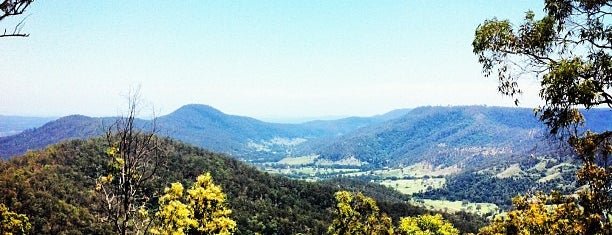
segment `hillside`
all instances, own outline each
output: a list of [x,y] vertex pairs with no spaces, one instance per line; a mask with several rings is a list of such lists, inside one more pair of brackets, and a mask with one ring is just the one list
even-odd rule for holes
[[[405,204],[406,197],[384,187],[347,180],[337,180],[316,183],[292,180],[281,176],[270,175],[229,157],[166,139],[159,147],[170,150],[165,159],[166,166],[158,170],[159,180],[149,185],[148,190],[155,192],[172,182],[179,181],[187,185],[203,172],[209,172],[227,195],[232,212],[232,216],[238,224],[238,234],[253,234],[257,232],[264,234],[324,234],[332,216],[330,208],[334,205],[333,193],[341,189],[357,190],[378,200],[382,210],[395,217],[426,213],[424,209]],[[102,208],[95,189],[95,179],[101,176],[101,170],[107,163],[106,148],[100,138],[87,140],[74,140],[51,146],[42,151],[33,151],[5,162],[0,162],[0,201],[16,212],[25,214],[30,218],[35,234],[56,234],[60,232],[74,234],[109,234],[110,225],[97,219],[96,212]],[[454,215],[444,214],[445,218],[449,218],[460,230],[474,232],[476,228],[482,224],[482,219],[463,213]],[[157,196],[152,195],[153,203]],[[151,204],[151,208],[155,208],[155,204]]]
[[14,155],[22,154],[31,149],[40,149],[67,139],[87,138],[100,135],[105,132],[103,130],[104,123],[111,123],[113,119],[107,119],[93,118],[80,115],[71,115],[46,123],[40,127],[26,130],[18,134],[4,137],[0,137],[0,157],[5,159]]
[[[205,105],[190,104],[186,105],[167,115],[162,116],[157,119],[157,123],[160,135],[167,136],[208,149],[229,154],[250,161],[261,159],[267,160],[285,157],[288,151],[295,146],[308,140],[326,137],[333,137],[345,134],[365,126],[387,120],[398,115],[402,110],[383,115],[360,118],[350,118],[328,121],[317,121],[301,124],[280,124],[263,122],[253,118],[226,114],[212,107]],[[0,137],[0,157],[4,158],[23,153],[29,149],[40,149],[50,144],[69,139],[94,137],[102,134],[104,127],[110,125],[116,119],[111,117],[103,118],[95,118],[78,115],[74,115],[61,118],[41,126],[16,135]],[[141,126],[150,125],[149,121],[143,120],[138,120]]]
[[[423,161],[427,161],[435,166],[452,166],[477,168],[494,165],[501,160],[513,162],[519,162],[532,155],[545,155],[556,154],[554,146],[555,141],[547,137],[545,129],[534,115],[532,109],[476,106],[463,106],[459,107],[422,107],[414,109],[402,117],[364,128],[332,140],[312,141],[300,146],[299,151],[302,155],[317,154],[319,158],[334,161],[349,158],[355,158],[360,161],[370,163],[374,169],[386,166],[409,165]],[[586,128],[596,131],[611,128],[612,115],[609,111],[595,109],[586,113],[588,122]]]

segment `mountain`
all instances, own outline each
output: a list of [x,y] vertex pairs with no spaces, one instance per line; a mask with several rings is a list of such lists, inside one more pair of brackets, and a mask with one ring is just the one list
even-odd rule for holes
[[306,122],[301,125],[312,129],[324,131],[328,132],[326,136],[333,137],[341,136],[343,135],[364,127],[398,118],[409,113],[410,109],[397,109],[384,114],[374,116],[370,117],[350,117],[334,120],[321,120]]
[[[294,180],[262,172],[226,155],[214,153],[169,139],[162,139],[158,145],[158,149],[166,149],[163,167],[158,168],[156,180],[146,183],[150,199],[149,209],[157,208],[157,193],[172,182],[180,182],[184,185],[194,181],[196,176],[204,172],[210,172],[216,184],[221,186],[227,197],[232,218],[236,221],[238,230],[236,234],[324,234],[331,221],[334,202],[334,193],[339,190],[360,191],[378,201],[381,210],[394,218],[430,213],[423,208],[412,206],[406,203],[407,197],[382,186],[343,179],[319,182],[310,182]],[[0,161],[0,201],[13,211],[27,215],[32,225],[32,234],[112,234],[110,223],[100,220],[98,214],[104,207],[104,202],[98,198],[104,195],[96,189],[96,180],[105,173],[102,169],[108,166],[105,141],[99,137],[94,139],[66,141],[39,151],[30,151],[24,155],[15,157],[6,162]],[[469,214],[433,212],[443,214],[444,218],[453,222],[455,226],[465,232],[476,232],[478,227],[483,225],[483,219]]]
[[319,130],[308,128],[295,124],[279,124],[263,122],[253,118],[231,115],[226,114],[218,110],[206,105],[190,104],[192,105],[186,105],[167,115],[158,118],[158,123],[163,135],[169,136],[207,149],[223,152],[235,156],[244,156],[258,151],[254,148],[249,147],[249,143],[256,143],[277,138],[289,139],[298,138],[315,138],[328,134],[323,130]]
[[8,116],[0,115],[0,137],[5,136],[14,135],[19,133],[27,129],[39,127],[46,123],[55,119],[51,117],[35,117],[13,116]]
[[80,115],[71,115],[46,123],[40,127],[26,130],[18,134],[4,137],[0,137],[0,157],[6,158],[15,155],[24,153],[28,150],[40,149],[52,144],[60,142],[69,139],[86,138],[100,135],[104,133],[103,128],[104,121],[111,123],[112,119],[93,118]]
[[[229,154],[249,161],[279,159],[286,156],[291,148],[308,140],[345,134],[373,123],[381,122],[397,114],[395,113],[367,118],[350,118],[332,121],[313,122],[302,124],[281,124],[264,122],[253,118],[226,114],[210,106],[195,104],[186,105],[167,115],[159,117],[156,122],[160,135],[167,136],[208,149]],[[0,138],[0,157],[7,158],[14,155],[21,154],[30,149],[40,149],[50,144],[69,139],[94,137],[104,133],[104,127],[113,123],[116,118],[111,117],[103,118],[95,118],[78,115],[71,115],[48,123],[38,128],[31,129],[19,134]],[[150,121],[144,120],[137,120],[140,126],[151,126]]]
[[[501,161],[521,161],[533,154],[553,154],[550,139],[546,134],[546,130],[534,115],[532,109],[477,106],[462,106],[458,107],[422,107],[414,109],[401,117],[363,128],[331,140],[307,142],[297,150],[303,155],[316,154],[322,159],[334,161],[349,158],[355,158],[360,161],[369,163],[374,169],[386,166],[408,165],[426,161],[436,166],[481,167]],[[605,110],[593,109],[586,113],[587,128],[597,131],[612,128],[612,112]]]

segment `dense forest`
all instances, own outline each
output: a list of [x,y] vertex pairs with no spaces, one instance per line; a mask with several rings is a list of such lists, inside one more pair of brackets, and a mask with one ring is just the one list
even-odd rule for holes
[[[309,182],[293,180],[280,176],[270,175],[224,155],[217,154],[168,139],[163,139],[164,148],[171,149],[164,158],[164,164],[158,171],[158,178],[147,185],[152,199],[147,207],[157,208],[157,199],[162,189],[172,182],[180,182],[184,185],[191,185],[197,176],[208,171],[227,195],[233,219],[237,222],[237,234],[252,234],[256,233],[269,234],[322,234],[326,232],[330,222],[329,218],[333,216],[334,193],[340,190],[359,191],[376,199],[379,203],[381,210],[396,219],[400,217],[423,214],[432,212],[405,203],[407,197],[382,186],[344,179],[339,179],[320,182]],[[26,214],[31,222],[33,234],[51,234],[68,233],[77,234],[112,233],[112,227],[108,222],[102,221],[96,216],[101,212],[103,204],[96,190],[96,180],[101,176],[108,164],[108,157],[105,153],[108,148],[100,138],[84,140],[73,140],[51,146],[41,151],[31,151],[22,156],[16,157],[0,164],[0,202],[16,213]],[[451,214],[443,213],[444,217],[453,223],[455,227],[465,232],[474,232],[483,225],[484,220],[474,215],[463,213]]]

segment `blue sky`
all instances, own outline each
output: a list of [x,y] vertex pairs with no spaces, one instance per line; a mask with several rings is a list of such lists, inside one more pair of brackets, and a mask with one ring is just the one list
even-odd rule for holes
[[[543,4],[530,1],[257,1],[36,1],[29,10],[24,29],[31,37],[0,39],[3,56],[0,62],[0,115],[62,116],[75,113],[93,116],[117,115],[125,104],[124,94],[132,87],[140,85],[143,98],[153,105],[158,114],[166,114],[185,104],[194,103],[208,104],[227,113],[270,119],[323,116],[375,115],[399,108],[407,108],[425,105],[465,105],[478,104],[512,106],[512,100],[497,95],[495,79],[484,79],[470,45],[476,26],[491,17],[506,18],[518,22],[529,8],[540,14]],[[529,92],[522,98],[523,106],[532,107],[538,105],[536,81],[524,81],[523,86]],[[14,21],[2,21],[0,27],[11,27]]]

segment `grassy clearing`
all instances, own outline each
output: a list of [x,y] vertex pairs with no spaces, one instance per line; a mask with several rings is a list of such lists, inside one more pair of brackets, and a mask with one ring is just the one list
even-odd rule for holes
[[500,211],[496,204],[488,203],[476,203],[457,201],[438,200],[424,199],[412,200],[411,202],[417,205],[421,205],[431,209],[440,210],[451,212],[464,211],[474,213],[481,215],[488,214],[486,213],[496,214]]
[[524,174],[524,173],[521,169],[519,164],[514,164],[512,165],[496,175],[497,178],[507,178],[515,176],[520,176]]
[[418,163],[406,167],[400,168],[377,170],[373,171],[374,174],[382,177],[383,178],[389,178],[393,177],[402,178],[406,176],[416,178],[421,178],[425,176],[442,176],[449,175],[453,173],[457,172],[461,169],[453,165],[449,167],[443,168],[434,168],[431,164],[425,163]]
[[313,164],[318,157],[318,155],[307,155],[309,156],[295,157],[288,157],[284,158],[277,162],[278,164],[291,165],[302,165]]
[[431,178],[427,179],[412,179],[406,180],[402,179],[398,180],[383,180],[380,184],[393,188],[404,194],[411,195],[415,193],[428,191],[426,190],[430,189],[434,189],[443,187],[445,185],[446,179],[442,178]]
[[292,174],[311,175],[313,176],[325,174],[341,174],[354,172],[358,172],[361,170],[359,169],[353,168],[349,169],[341,168],[338,169],[334,168],[312,167],[299,167],[295,168],[285,168],[283,169],[277,168],[275,172],[274,170],[268,172],[284,174]]
[[316,161],[315,165],[326,166],[340,165],[345,166],[361,166],[367,164],[366,162],[363,162],[358,159],[354,156],[349,156],[342,159],[335,161],[331,161],[326,159],[322,159],[318,161]]
[[551,174],[541,178],[537,181],[540,183],[544,183],[555,179],[562,178],[562,176],[560,172],[556,172],[556,173]]

